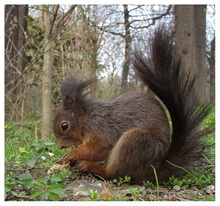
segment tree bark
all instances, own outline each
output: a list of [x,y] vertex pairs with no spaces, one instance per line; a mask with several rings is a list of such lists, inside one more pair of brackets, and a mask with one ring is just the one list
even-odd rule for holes
[[176,34],[176,39],[177,51],[180,56],[185,67],[185,71],[183,75],[187,75],[189,72],[192,77],[196,74],[196,82],[197,92],[199,92],[200,100],[200,104],[208,100],[206,78],[206,63],[205,46],[206,32],[205,34],[206,26],[205,11],[204,11],[206,7],[202,5],[177,5],[175,6],[176,28],[175,27]]
[[213,104],[215,104],[215,38],[214,38],[211,43],[211,49],[210,64],[210,98]]
[[[184,65],[186,69],[186,74],[190,71],[194,73],[194,74],[197,73],[196,68],[195,61],[195,34],[193,18],[193,9],[194,11],[193,6],[177,5],[175,8],[176,22],[175,27],[176,41],[177,49],[178,53],[183,60]],[[188,20],[191,19],[190,21]]]
[[[93,52],[91,62],[91,77],[94,78],[92,77],[96,78],[97,64],[98,64],[97,59],[98,53],[98,49],[97,40],[93,39],[95,40],[92,40],[93,47],[92,45]],[[94,83],[90,85],[90,91],[91,91],[90,95],[91,97],[95,97],[96,96],[96,92],[97,82],[92,82]]]
[[124,5],[124,16],[125,34],[125,53],[123,69],[122,74],[121,92],[122,93],[126,91],[127,89],[127,85],[129,70],[130,65],[131,49],[131,44],[132,40],[130,32],[130,28],[129,17],[128,5]]
[[45,40],[44,58],[43,65],[42,85],[42,131],[41,135],[42,139],[48,138],[51,135],[52,131],[52,72],[54,57],[52,48],[55,43],[55,41],[50,38],[46,37]]
[[196,57],[197,77],[197,85],[200,91],[201,91],[200,95],[201,103],[204,101],[205,102],[209,100],[208,90],[207,81],[207,76],[206,47],[206,13],[207,5],[194,5],[194,11],[195,31],[195,43]]
[[[21,108],[21,99],[19,95],[23,94],[23,79],[19,77],[21,77],[21,73],[23,72],[26,65],[26,58],[24,50],[24,46],[26,42],[25,32],[27,31],[27,21],[26,17],[28,16],[28,5],[6,5],[5,8],[5,94],[7,94],[7,98],[5,100],[5,109],[8,110],[8,109],[12,110],[14,100],[16,103],[16,111],[21,111],[20,106]],[[10,116],[10,121],[14,120],[18,120],[19,116],[20,115]],[[23,112],[20,112],[21,117]]]
[[54,38],[51,34],[51,27],[54,25],[51,25],[52,19],[53,19],[53,15],[49,12],[48,7],[49,6],[43,5],[41,9],[41,15],[42,23],[44,26],[44,53],[43,62],[42,89],[42,125],[41,138],[44,139],[49,137],[52,133],[52,72],[54,57],[53,53],[53,49],[52,49],[55,44],[55,35]]

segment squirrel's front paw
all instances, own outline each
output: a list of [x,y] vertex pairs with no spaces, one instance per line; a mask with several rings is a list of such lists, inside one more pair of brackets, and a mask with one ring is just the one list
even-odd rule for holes
[[85,161],[83,161],[79,163],[76,168],[81,172],[89,172],[91,168],[92,167],[91,162]]
[[62,159],[62,163],[65,164],[70,163],[71,166],[75,165],[76,162],[76,160],[77,162],[75,153],[72,149],[71,151],[65,154]]

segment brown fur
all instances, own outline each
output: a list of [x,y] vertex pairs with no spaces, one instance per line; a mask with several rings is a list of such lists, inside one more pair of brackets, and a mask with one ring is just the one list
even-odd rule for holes
[[[182,78],[179,71],[181,67],[180,61],[176,56],[172,40],[162,27],[155,32],[155,36],[151,44],[151,56],[147,59],[141,52],[137,51],[134,53],[133,62],[134,68],[140,79],[154,91],[166,106],[171,115],[173,127],[173,133],[171,138],[169,124],[164,109],[158,101],[153,96],[142,93],[126,93],[111,101],[106,101],[90,99],[86,96],[85,91],[94,80],[80,81],[72,77],[67,78],[61,85],[61,93],[62,101],[56,111],[54,122],[54,133],[57,139],[59,148],[75,146],[79,148],[74,148],[63,157],[63,163],[82,161],[76,167],[81,171],[95,173],[107,179],[129,176],[137,183],[141,183],[145,180],[153,180],[154,176],[152,166],[157,169],[160,180],[166,178],[172,174],[177,174],[180,172],[166,163],[166,159],[182,166],[188,165],[193,161],[198,158],[197,152],[201,147],[199,140],[208,131],[198,132],[198,126],[208,113],[208,107],[205,106],[203,110],[195,112],[197,105],[197,95],[191,92],[195,86],[194,81],[187,78]],[[96,163],[100,161],[106,161],[106,168]]]

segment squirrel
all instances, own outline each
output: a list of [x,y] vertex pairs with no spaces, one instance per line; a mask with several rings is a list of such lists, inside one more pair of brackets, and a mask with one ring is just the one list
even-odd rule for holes
[[[54,120],[53,127],[59,148],[63,148],[74,147],[62,157],[63,164],[69,163],[72,165],[77,164],[78,171],[94,173],[106,179],[110,179],[129,176],[135,184],[142,184],[144,180],[155,181],[155,170],[158,177],[159,181],[166,180],[172,175],[178,176],[182,175],[184,171],[180,167],[187,169],[197,160],[201,157],[201,152],[204,148],[204,142],[201,140],[211,131],[208,129],[201,129],[200,125],[210,112],[210,107],[208,103],[199,104],[199,95],[196,91],[195,78],[197,77],[183,72],[184,68],[180,57],[177,55],[174,38],[170,36],[167,30],[161,26],[155,30],[153,37],[150,40],[150,51],[148,57],[141,50],[135,50],[132,55],[132,63],[135,72],[139,79],[155,93],[158,98],[146,93],[132,92],[125,93],[112,100],[105,101],[88,97],[87,89],[94,81],[94,79],[80,80],[72,76],[63,81],[60,87],[60,91],[62,100],[56,110]],[[172,122],[172,127],[169,123],[165,107],[167,108]]]

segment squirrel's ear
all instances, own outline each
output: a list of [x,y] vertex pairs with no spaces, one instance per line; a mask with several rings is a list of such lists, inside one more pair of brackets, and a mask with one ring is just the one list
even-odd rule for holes
[[75,102],[75,98],[71,97],[70,95],[66,95],[66,96],[62,98],[63,105],[64,109],[68,109],[66,110],[70,109]]

